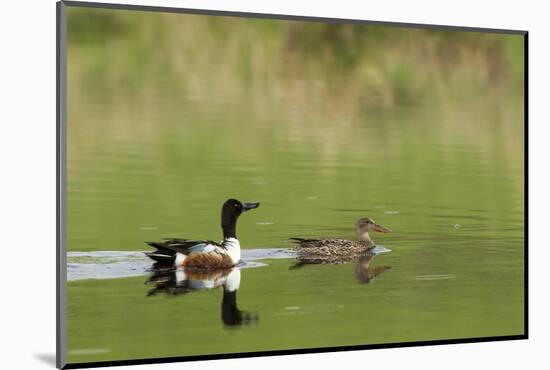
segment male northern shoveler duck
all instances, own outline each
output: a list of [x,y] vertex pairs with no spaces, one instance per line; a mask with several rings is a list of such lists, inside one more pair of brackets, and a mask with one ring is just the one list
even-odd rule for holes
[[298,253],[299,257],[304,263],[341,263],[348,262],[367,252],[376,246],[369,235],[369,231],[374,231],[386,233],[391,232],[391,229],[382,226],[378,224],[370,218],[360,218],[356,223],[356,228],[358,240],[352,240],[337,238],[306,239],[302,238],[291,238],[290,240],[298,244],[292,249]]
[[259,207],[259,202],[243,203],[235,199],[229,199],[222,205],[221,220],[221,224],[223,232],[223,239],[221,243],[218,243],[208,240],[169,239],[159,242],[145,242],[149,245],[157,249],[153,252],[145,254],[162,265],[167,265],[184,266],[211,269],[219,269],[230,268],[236,265],[240,259],[240,244],[236,234],[236,222],[241,213]]

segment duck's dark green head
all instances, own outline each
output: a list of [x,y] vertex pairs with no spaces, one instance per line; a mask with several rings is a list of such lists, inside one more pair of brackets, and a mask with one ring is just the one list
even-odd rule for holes
[[231,237],[236,238],[236,222],[241,213],[253,209],[258,208],[260,204],[259,202],[241,202],[235,199],[229,199],[222,205],[221,223],[224,235],[224,238],[229,238]]

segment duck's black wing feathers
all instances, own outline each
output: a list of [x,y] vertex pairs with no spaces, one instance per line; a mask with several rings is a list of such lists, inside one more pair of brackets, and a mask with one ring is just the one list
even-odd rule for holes
[[173,263],[177,253],[188,254],[193,247],[197,247],[201,245],[212,245],[221,246],[220,244],[210,240],[199,240],[177,239],[166,239],[160,242],[145,242],[150,246],[157,249],[154,252],[146,253],[147,256],[160,263]]

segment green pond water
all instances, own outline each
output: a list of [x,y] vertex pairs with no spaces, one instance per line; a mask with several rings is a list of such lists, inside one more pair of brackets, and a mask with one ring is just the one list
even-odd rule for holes
[[376,242],[392,250],[371,260],[371,267],[392,266],[367,285],[356,276],[356,262],[342,265],[312,265],[292,270],[295,259],[263,259],[267,266],[241,270],[237,307],[255,314],[258,320],[242,326],[227,326],[222,320],[222,287],[179,295],[149,295],[148,275],[114,279],[68,281],[68,362],[83,362],[323,347],[524,334],[524,293],[523,40],[521,36],[249,19],[69,8],[68,84],[67,217],[68,251],[146,251],[145,241],[176,237],[220,240],[220,207],[227,198],[261,202],[261,207],[240,216],[237,231],[243,249],[287,248],[289,236],[333,236],[354,238],[354,222],[361,217],[371,217],[394,232],[371,235]]

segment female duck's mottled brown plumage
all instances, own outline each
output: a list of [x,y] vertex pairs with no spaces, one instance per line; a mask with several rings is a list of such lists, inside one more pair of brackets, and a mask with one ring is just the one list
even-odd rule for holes
[[304,238],[291,238],[297,245],[292,249],[298,253],[300,259],[308,263],[344,263],[355,259],[359,256],[366,253],[376,246],[369,235],[369,231],[374,231],[387,233],[392,230],[375,223],[371,218],[360,218],[356,224],[356,228],[358,240],[352,240],[337,238],[303,239]]

